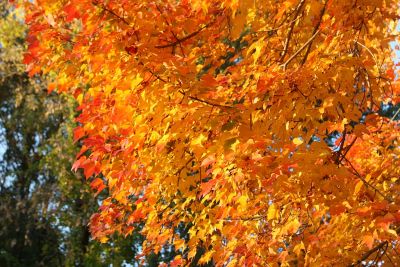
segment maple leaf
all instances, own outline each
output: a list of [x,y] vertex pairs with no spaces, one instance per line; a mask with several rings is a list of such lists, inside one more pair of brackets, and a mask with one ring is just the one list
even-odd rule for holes
[[[52,72],[55,83],[48,88],[73,95],[79,103],[78,126],[73,137],[84,145],[72,170],[82,168],[97,194],[107,186],[108,197],[91,220],[92,235],[102,241],[115,232],[125,235],[131,232],[133,223],[143,223],[143,253],[157,252],[167,244],[178,246],[177,257],[168,264],[177,266],[211,262],[219,266],[261,266],[296,262],[300,265],[337,266],[351,264],[380,251],[378,241],[390,243],[386,251],[397,250],[397,228],[400,205],[398,179],[400,175],[399,148],[400,132],[395,112],[391,118],[382,116],[379,103],[392,103],[395,107],[400,99],[400,87],[394,79],[398,73],[391,59],[390,41],[395,37],[398,1],[321,1],[313,0],[243,1],[229,0],[163,1],[162,5],[151,1],[77,1],[45,0],[36,2],[24,1],[30,30],[28,36],[29,47],[24,59],[31,74]],[[178,235],[183,225],[188,234],[187,238]],[[139,196],[139,200],[130,204],[131,196]]]

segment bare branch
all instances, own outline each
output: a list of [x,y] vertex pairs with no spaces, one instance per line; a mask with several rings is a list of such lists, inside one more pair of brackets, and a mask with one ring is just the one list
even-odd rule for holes
[[390,120],[393,121],[399,113],[400,111],[400,107],[399,107],[395,114],[394,114]]
[[300,0],[300,1],[296,8],[295,13],[294,19],[291,23],[287,37],[285,41],[284,49],[279,60],[281,63],[285,57],[288,51],[289,44],[292,36],[294,27],[296,23],[298,17],[303,6],[305,2],[305,0]]
[[356,266],[361,264],[361,263],[367,259],[374,253],[379,251],[384,247],[388,245],[388,241],[385,241],[381,243],[368,251],[356,262],[348,266],[351,267]]
[[[313,35],[317,32],[321,24],[323,16],[325,12],[327,4],[329,0],[326,0],[324,5],[321,11],[318,23],[317,24],[314,28],[313,33]],[[311,50],[312,44],[313,42],[311,41],[308,45],[307,49],[303,58],[301,62],[301,65],[304,65]]]
[[233,109],[234,107],[232,106],[224,105],[216,103],[213,103],[197,97],[195,96],[187,95],[184,91],[180,90],[179,93],[180,93],[185,96],[186,96],[190,99],[206,104],[215,107],[224,108]]
[[342,162],[342,161],[349,151],[356,141],[358,137],[355,137],[352,141],[347,147],[346,145],[345,152],[340,156],[343,156],[339,159],[339,163]]
[[174,47],[178,45],[195,36],[201,32],[205,29],[207,28],[215,22],[215,18],[213,21],[201,27],[197,30],[186,36],[182,38],[178,38],[175,36],[174,36],[177,40],[174,42],[164,45],[159,45],[155,46],[155,48],[164,49],[162,48]]
[[129,26],[131,26],[129,22],[125,19],[119,15],[117,14],[112,10],[108,8],[103,4],[99,4],[99,2],[95,0],[93,0],[92,3],[94,5],[99,7],[103,10],[107,12],[115,17],[125,24]]
[[301,46],[299,50],[294,53],[284,64],[280,65],[284,69],[286,69],[287,65],[308,45],[313,41],[318,34],[319,34],[320,30],[317,30],[314,34],[306,43]]
[[343,159],[347,162],[353,171],[356,176],[362,181],[367,188],[369,187],[371,188],[380,195],[386,200],[390,202],[393,202],[393,200],[389,197],[385,195],[378,189],[373,185],[367,181],[365,179],[355,168],[349,160],[345,157]]

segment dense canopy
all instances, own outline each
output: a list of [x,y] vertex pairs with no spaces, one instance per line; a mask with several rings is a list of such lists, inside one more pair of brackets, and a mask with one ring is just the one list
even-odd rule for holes
[[30,74],[43,73],[54,79],[48,89],[72,94],[79,103],[75,140],[84,145],[72,169],[81,169],[97,193],[104,191],[108,194],[97,213],[92,216],[90,226],[93,237],[103,242],[115,231],[128,236],[138,223],[143,223],[143,254],[160,251],[168,244],[178,252],[171,266],[205,264],[220,266],[287,265],[342,266],[369,261],[400,262],[398,240],[400,221],[400,155],[398,112],[384,113],[390,107],[398,107],[400,93],[390,43],[398,38],[395,21],[400,17],[396,0],[222,0],[143,1],[123,0],[38,0],[25,2],[26,20],[29,26],[29,50],[24,59]]

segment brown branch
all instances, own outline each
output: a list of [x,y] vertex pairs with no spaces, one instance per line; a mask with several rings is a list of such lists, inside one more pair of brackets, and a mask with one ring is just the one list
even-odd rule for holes
[[400,111],[400,106],[399,108],[396,112],[392,117],[390,120],[391,121],[393,121],[399,113]]
[[384,247],[388,245],[388,241],[385,241],[381,243],[368,251],[356,262],[348,266],[351,267],[356,266],[361,264],[361,263],[367,259],[374,253],[381,250]]
[[228,221],[226,222],[237,221],[253,221],[265,219],[268,216],[266,215],[259,215],[252,217],[236,218],[227,218],[220,219],[218,220]]
[[112,15],[117,18],[125,24],[129,26],[131,26],[129,22],[125,19],[117,14],[112,10],[108,8],[103,4],[99,4],[98,0],[93,0],[92,3],[94,5],[99,7],[103,10],[106,11]]
[[300,1],[296,8],[295,13],[294,19],[291,23],[287,37],[285,41],[284,48],[284,49],[279,60],[279,62],[283,61],[283,60],[286,55],[288,51],[289,44],[292,36],[294,27],[296,23],[297,17],[298,17],[303,6],[305,2],[305,0],[300,0]]
[[[313,35],[317,32],[321,24],[323,16],[325,12],[327,4],[329,0],[326,0],[324,5],[321,11],[318,23],[317,24],[314,28],[313,33]],[[313,41],[311,41],[308,45],[307,49],[303,58],[300,64],[303,65],[304,65],[306,61],[311,50],[312,45]]]
[[206,104],[214,107],[225,108],[233,109],[234,107],[232,106],[224,105],[216,103],[213,103],[200,98],[194,96],[188,95],[184,92],[181,90],[178,92],[180,93],[185,96],[186,96],[190,99]]
[[[155,4],[157,9],[162,17],[163,17],[163,19],[167,25],[167,26],[171,27],[171,25],[168,21],[161,9],[157,4]],[[174,31],[170,30],[171,33],[176,40],[177,41],[179,41],[179,39],[175,33]],[[186,57],[182,46],[181,42],[179,42],[179,45],[182,53],[184,57]],[[174,46],[173,48],[173,53],[174,51]]]
[[167,83],[167,81],[161,77],[144,64],[143,62],[139,61],[138,64],[144,67],[145,70],[149,72],[159,80],[165,83]]
[[[364,261],[368,259],[373,253],[378,251],[385,247],[385,249],[384,254],[386,254],[389,243],[388,241],[383,241],[375,247],[366,252],[358,261],[348,266],[350,266],[350,267],[354,266],[359,265]],[[393,230],[395,230],[398,235],[400,231],[400,226]],[[396,250],[397,249],[392,250],[397,254],[398,254]],[[381,256],[382,258],[383,256],[383,255]],[[390,258],[389,260],[391,261]]]
[[275,32],[281,28],[285,26],[294,22],[295,22],[301,18],[302,17],[298,17],[294,19],[293,20],[286,23],[284,23],[281,25],[275,28],[273,28],[265,30],[260,30],[256,32],[255,33],[255,34],[262,33],[268,33]]
[[180,169],[179,168],[175,174],[176,175],[178,175],[178,179],[177,182],[179,188],[180,180],[180,175],[183,170],[184,169],[185,169],[190,162],[194,160],[194,157],[191,157],[184,165],[184,167],[183,165]]
[[321,30],[317,30],[314,34],[306,43],[301,46],[299,50],[294,53],[284,64],[280,65],[284,69],[286,69],[287,65],[300,53],[303,49],[313,41],[320,31]]
[[182,169],[186,168],[189,163],[194,160],[194,157],[191,157],[184,165],[175,172],[175,175],[180,175],[180,173],[184,170]]
[[153,72],[150,68],[146,67],[147,72],[148,71],[159,80],[165,83],[167,83],[167,81],[159,76],[159,75]]
[[346,137],[347,131],[345,128],[344,130],[340,146],[339,150],[337,151],[336,164],[340,164],[340,158],[344,145]]
[[175,36],[174,36],[177,40],[174,42],[164,45],[159,45],[155,46],[155,48],[164,49],[162,48],[174,47],[178,45],[195,36],[205,29],[211,25],[215,22],[215,18],[213,21],[203,26],[194,32],[182,38],[178,38]]
[[362,181],[367,188],[369,187],[373,189],[374,191],[380,195],[386,200],[390,202],[393,202],[393,200],[389,197],[385,195],[378,189],[373,185],[367,181],[365,179],[355,168],[349,160],[345,157],[343,159],[347,162],[353,171],[356,176]]
[[349,145],[345,148],[345,152],[343,153],[341,158],[339,159],[339,163],[343,161],[344,158],[347,154],[356,141],[358,137],[355,137]]

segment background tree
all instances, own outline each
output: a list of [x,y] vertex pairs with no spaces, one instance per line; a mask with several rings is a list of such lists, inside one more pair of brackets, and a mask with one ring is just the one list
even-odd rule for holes
[[[23,12],[14,8],[5,1],[1,1],[0,7],[0,158],[0,266],[94,266],[121,266],[129,263],[133,265],[138,261],[134,256],[139,253],[143,237],[136,232],[127,238],[115,235],[108,244],[101,244],[91,239],[88,226],[90,215],[97,210],[101,195],[97,200],[93,198],[93,193],[86,182],[82,173],[71,173],[72,164],[79,149],[79,143],[74,143],[72,139],[76,113],[76,102],[71,96],[48,93],[46,77],[33,76],[29,77],[25,71],[26,67],[22,62],[25,46],[26,27],[23,23]],[[157,266],[160,261],[166,259],[167,254],[150,256],[147,261],[149,266]]]
[[[46,170],[42,170],[40,164],[48,138],[56,131],[60,124],[62,119],[59,109],[54,101],[55,97],[48,97],[42,92],[45,88],[40,80],[31,80],[24,72],[24,67],[22,63],[22,52],[24,48],[24,38],[25,28],[18,13],[10,8],[6,2],[1,2],[1,32],[0,93],[1,107],[0,111],[1,143],[5,149],[1,163],[1,177],[0,210],[2,215],[0,221],[0,230],[1,265],[7,266],[38,265],[60,265],[63,260],[60,249],[60,233],[56,228],[52,219],[47,213],[51,210],[51,201],[56,183],[54,176],[45,175]],[[35,97],[41,93],[42,98]]]
[[170,265],[214,264],[218,266],[289,265],[341,266],[359,264],[368,259],[373,261],[398,262],[399,196],[399,126],[396,111],[381,117],[385,106],[399,107],[399,91],[389,43],[397,38],[398,1],[392,0],[379,1],[303,0],[255,1],[215,0],[177,1],[43,1],[36,3],[26,2],[27,22],[30,28],[28,53],[24,58],[31,75],[41,72],[55,76],[51,88],[74,95],[79,104],[78,126],[74,132],[74,140],[82,140],[82,149],[72,169],[82,169],[92,188],[108,195],[91,219],[91,233],[103,243],[114,233],[131,234],[138,224],[143,225],[143,254],[163,251],[165,246],[173,246],[178,254]]

